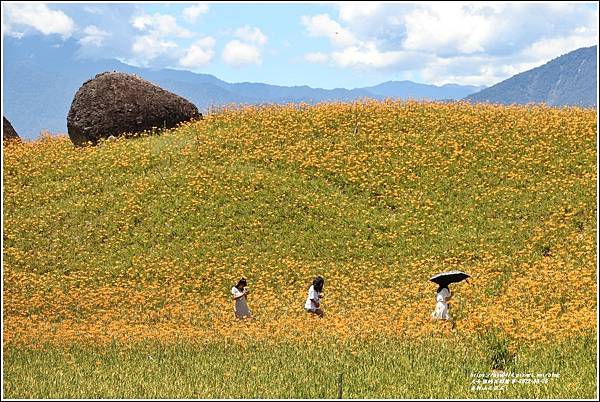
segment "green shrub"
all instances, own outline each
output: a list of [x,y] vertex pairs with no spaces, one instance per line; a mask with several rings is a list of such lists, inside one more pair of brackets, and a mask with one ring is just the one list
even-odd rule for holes
[[515,362],[516,354],[510,350],[511,343],[511,339],[503,330],[496,328],[488,328],[479,332],[479,337],[483,350],[491,369],[494,370],[503,370]]

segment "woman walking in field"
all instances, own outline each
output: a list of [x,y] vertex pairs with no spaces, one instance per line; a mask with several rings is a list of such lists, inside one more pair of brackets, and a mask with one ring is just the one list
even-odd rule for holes
[[449,314],[449,307],[448,303],[452,296],[450,291],[448,285],[440,285],[436,292],[436,306],[432,316],[434,319],[453,320]]
[[460,282],[464,280],[468,283],[469,275],[462,271],[454,270],[434,275],[430,280],[438,285],[438,288],[436,292],[436,307],[432,314],[432,318],[450,321],[452,322],[453,329],[455,324],[449,313],[449,307],[448,303],[452,296],[448,284]]
[[322,292],[324,284],[324,280],[321,276],[317,276],[314,280],[308,291],[308,296],[304,307],[307,312],[318,315],[319,317],[323,317],[324,313],[321,307]]
[[252,318],[252,314],[248,307],[247,303],[247,299],[248,289],[246,289],[247,285],[247,282],[245,278],[241,278],[235,286],[231,288],[232,298],[234,302],[234,311],[236,318],[240,319],[245,318]]

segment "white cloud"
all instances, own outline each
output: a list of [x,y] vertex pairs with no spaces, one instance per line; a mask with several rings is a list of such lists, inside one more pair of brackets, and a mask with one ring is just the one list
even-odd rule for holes
[[110,34],[105,31],[100,29],[94,25],[89,25],[83,31],[85,35],[78,42],[83,46],[94,46],[99,47],[103,45],[104,39]]
[[453,51],[463,54],[467,54],[484,51],[486,43],[491,40],[497,40],[498,37],[494,36],[494,20],[488,15],[479,14],[470,9],[455,3],[439,3],[432,5],[419,7],[403,17],[406,30],[406,38],[404,42],[404,47],[410,50],[431,51],[442,52]]
[[420,69],[420,73],[423,79],[428,83],[439,85],[450,84],[450,83],[466,85],[487,85],[501,81],[505,73],[501,70],[506,66],[501,64],[495,65],[490,62],[490,58],[482,56],[458,56],[445,58],[438,57],[430,61]]
[[267,41],[267,36],[265,36],[259,28],[255,27],[251,27],[248,25],[239,28],[235,31],[234,35],[240,39],[246,42],[254,43],[258,45],[264,45]]
[[192,32],[179,26],[174,16],[166,14],[155,13],[154,15],[143,14],[133,17],[131,23],[134,27],[140,31],[147,32],[161,37],[166,36],[174,36],[180,38],[188,38],[193,36]]
[[329,59],[329,55],[325,53],[321,52],[313,52],[305,54],[304,59],[309,62],[312,63],[320,64],[325,63],[330,60]]
[[99,15],[100,14],[102,14],[102,9],[98,7],[92,6],[87,6],[82,9],[87,12],[87,13]]
[[[3,28],[3,33],[11,34],[13,26],[24,26],[31,27],[45,35],[54,34],[58,34],[65,38],[70,37],[76,29],[75,24],[73,20],[63,12],[59,10],[52,10],[46,4],[40,3],[7,3],[3,5],[5,13],[3,20],[5,20]],[[16,33],[17,36],[22,33]]]
[[25,35],[25,32],[19,32],[12,30],[12,28],[8,25],[4,23],[3,22],[2,29],[3,33],[5,33],[10,36],[15,38],[20,39]]
[[360,41],[376,41],[381,48],[399,49],[421,51],[449,57],[460,55],[485,53],[490,55],[503,56],[520,51],[534,42],[546,38],[570,36],[577,26],[597,26],[597,12],[587,5],[582,4],[528,3],[453,3],[418,4],[378,3],[370,5],[366,4],[344,3],[339,5],[339,19],[350,32]]
[[214,56],[215,39],[211,37],[206,37],[197,41],[188,48],[185,53],[184,56],[179,59],[179,64],[184,67],[192,69],[198,67],[205,65],[211,61]]
[[150,61],[163,54],[171,52],[178,48],[178,45],[174,42],[161,39],[155,35],[146,35],[142,36],[137,36],[132,45],[132,51],[141,65],[145,65]]
[[597,45],[598,41],[597,31],[575,29],[574,34],[564,37],[543,39],[531,44],[521,52],[523,56],[532,59],[536,63],[542,64],[556,57],[582,47]]
[[582,38],[573,38],[565,41],[539,41],[520,52],[515,54],[497,57],[486,55],[471,55],[442,58],[438,57],[426,64],[420,71],[422,78],[428,82],[438,85],[453,83],[468,85],[484,85],[489,86],[500,82],[517,74],[540,66],[555,58],[581,47],[591,45]]
[[385,6],[381,3],[370,2],[366,3],[350,2],[348,3],[343,3],[339,4],[339,16],[341,20],[346,22],[350,22],[358,20],[363,20],[369,18],[373,16]]
[[143,66],[149,65],[150,62],[159,57],[170,59],[176,63],[181,56],[178,43],[180,39],[193,37],[193,32],[179,26],[175,17],[171,15],[165,14],[155,13],[151,15],[143,13],[135,16],[130,20],[131,25],[143,34],[135,36],[131,48],[133,55],[132,63]]
[[302,16],[301,21],[310,36],[317,37],[325,37],[329,39],[331,43],[337,46],[348,46],[356,43],[356,39],[351,32],[341,26],[338,22],[331,19],[328,14],[320,14],[313,16]]
[[222,58],[224,62],[235,67],[239,67],[254,64],[260,65],[262,61],[260,49],[258,47],[241,42],[238,40],[232,40],[226,44],[222,54]]
[[429,57],[426,55],[403,50],[384,51],[380,50],[374,42],[362,42],[360,44],[348,47],[342,50],[333,52],[331,55],[332,60],[341,67],[353,67],[361,69],[384,69],[394,67],[405,69],[410,69],[415,68],[423,63]]
[[445,57],[439,57],[425,66],[421,71],[422,77],[429,82],[439,85],[449,83],[455,83],[471,85],[493,85],[517,74],[540,66],[562,55],[582,47],[597,45],[598,41],[597,24],[593,23],[586,26],[574,28],[572,34],[558,37],[541,39],[528,44],[518,51],[511,53],[498,55],[486,54]]
[[340,67],[367,70],[385,69],[409,75],[425,81],[437,84],[454,83],[480,85],[492,85],[517,73],[539,66],[560,55],[584,46],[598,44],[598,8],[589,4],[577,3],[419,3],[347,3],[337,4],[338,15],[332,17],[327,14],[301,17],[301,22],[310,36],[329,38],[331,49],[317,49],[304,55],[307,62],[332,62]]
[[231,66],[238,67],[246,66],[254,64],[259,66],[262,62],[262,46],[267,43],[268,38],[259,28],[247,25],[237,28],[232,34],[241,40],[235,39],[228,42],[224,48],[221,56],[223,61]]
[[209,8],[208,4],[202,3],[187,7],[183,10],[182,14],[185,20],[192,23],[197,21],[198,17],[208,12]]
[[344,25],[353,35],[361,40],[367,40],[381,42],[388,41],[394,46],[398,46],[403,38],[404,32],[404,25],[403,15],[414,9],[414,5],[404,3],[377,3],[371,2],[367,3],[347,2],[337,4],[339,15],[339,19]]
[[140,30],[144,30],[148,28],[152,25],[153,21],[153,18],[149,15],[144,14],[139,16],[134,17],[131,21],[131,23],[136,29]]

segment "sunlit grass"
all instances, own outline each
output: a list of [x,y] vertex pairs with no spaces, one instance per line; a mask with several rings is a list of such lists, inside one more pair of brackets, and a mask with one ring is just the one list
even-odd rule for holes
[[486,379],[496,380],[482,355],[486,353],[485,344],[468,342],[460,336],[451,335],[444,339],[426,339],[406,341],[383,338],[364,343],[322,341],[318,343],[286,342],[267,344],[261,342],[238,345],[216,342],[204,347],[188,343],[167,345],[150,342],[127,347],[112,345],[102,348],[74,346],[64,349],[52,347],[39,349],[9,349],[5,362],[5,396],[11,398],[230,398],[238,399],[257,398],[337,398],[337,376],[342,373],[342,392],[344,398],[471,398],[593,398],[596,392],[594,355],[590,354],[596,341],[591,336],[560,345],[527,347],[520,350],[514,362],[504,372],[514,374],[513,379],[522,374],[558,375],[545,384],[519,383],[504,385],[501,390],[476,390],[478,375],[484,374]]

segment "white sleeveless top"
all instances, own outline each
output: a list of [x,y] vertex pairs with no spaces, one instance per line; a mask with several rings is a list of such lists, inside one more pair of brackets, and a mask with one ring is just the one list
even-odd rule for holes
[[[234,311],[237,318],[242,318],[246,316],[250,316],[251,312],[247,304],[246,296],[238,298],[235,302]],[[231,290],[232,295],[235,297],[241,296],[242,292],[238,288],[234,286]]]
[[320,303],[320,296],[319,292],[315,291],[313,285],[311,285],[308,292],[308,296],[304,307],[309,310],[313,310],[316,308],[311,301],[311,299],[318,303]]

